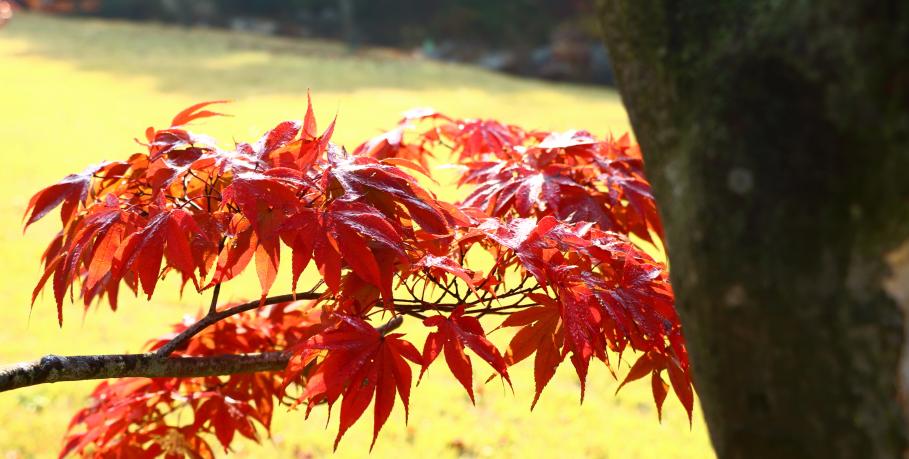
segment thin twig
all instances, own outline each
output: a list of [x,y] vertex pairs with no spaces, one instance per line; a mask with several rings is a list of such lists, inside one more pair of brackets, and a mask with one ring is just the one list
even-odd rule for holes
[[303,292],[305,293],[279,295],[246,303],[212,314],[208,314],[193,324],[156,351],[155,354],[161,356],[166,356],[172,353],[194,336],[209,326],[228,317],[262,306],[298,300],[312,300],[320,298],[325,292]]
[[216,313],[217,311],[218,300],[221,287],[221,283],[217,283],[213,289],[212,297],[208,314],[211,315]]

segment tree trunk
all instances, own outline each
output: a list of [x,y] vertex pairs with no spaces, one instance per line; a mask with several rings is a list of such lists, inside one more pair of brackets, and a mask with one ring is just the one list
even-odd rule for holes
[[716,453],[722,458],[909,457],[909,330],[906,317],[909,302],[909,1],[876,2],[599,0],[599,13],[625,105],[648,164],[647,168],[666,224],[673,283],[692,361],[695,380]]

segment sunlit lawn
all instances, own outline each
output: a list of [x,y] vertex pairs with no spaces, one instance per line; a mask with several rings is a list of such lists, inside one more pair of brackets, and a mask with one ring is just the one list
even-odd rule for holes
[[[38,258],[56,225],[43,220],[23,236],[20,220],[32,192],[98,160],[123,158],[139,149],[133,141],[149,125],[163,126],[176,111],[196,101],[226,98],[235,100],[226,110],[236,116],[212,121],[200,127],[224,140],[251,140],[281,120],[303,117],[307,87],[312,89],[317,113],[323,122],[338,113],[335,140],[350,147],[393,124],[404,109],[428,105],[457,116],[493,117],[531,127],[552,129],[585,128],[601,134],[628,130],[627,118],[614,91],[518,80],[465,67],[425,62],[378,50],[349,55],[338,44],[272,39],[211,31],[20,15],[0,33],[0,200],[2,258],[0,262],[0,364],[48,354],[116,353],[139,350],[144,340],[167,331],[167,325],[201,308],[206,299],[190,292],[180,299],[172,281],[160,286],[154,301],[125,300],[116,314],[105,308],[91,309],[84,317],[79,306],[67,305],[64,328],[57,328],[51,294],[39,300],[29,316],[29,294],[39,275]],[[464,392],[441,364],[432,369],[413,395],[410,423],[405,428],[400,408],[393,415],[371,455],[376,458],[518,457],[701,458],[713,456],[699,411],[691,428],[678,400],[670,398],[660,424],[649,395],[649,384],[633,384],[614,397],[617,384],[600,364],[591,369],[586,403],[578,404],[579,384],[567,364],[550,384],[534,412],[529,412],[533,384],[531,370],[525,365],[514,370],[515,394],[493,383],[480,389],[476,406],[471,406]],[[0,395],[0,457],[54,457],[67,422],[95,383],[87,382],[40,386]],[[271,438],[262,446],[238,444],[237,457],[322,457],[329,453],[336,426],[325,427],[325,409],[318,409],[307,422],[301,412],[278,413]],[[335,458],[363,457],[367,452],[372,425],[368,415],[344,439]],[[257,294],[255,278],[247,277],[226,288],[221,298],[246,298]],[[440,194],[452,200],[458,192],[448,188]],[[478,380],[488,374],[477,360]]]

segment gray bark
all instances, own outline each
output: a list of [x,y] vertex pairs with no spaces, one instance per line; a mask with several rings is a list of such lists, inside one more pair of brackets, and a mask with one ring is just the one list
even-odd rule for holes
[[219,289],[216,287],[209,313],[187,328],[154,352],[139,354],[68,356],[49,355],[39,360],[19,363],[0,368],[0,392],[39,384],[56,382],[129,377],[191,377],[224,375],[264,371],[281,371],[287,366],[288,356],[276,351],[256,354],[228,354],[212,356],[196,356],[168,357],[175,351],[183,348],[194,336],[215,323],[241,313],[263,306],[298,300],[313,300],[321,297],[325,293],[312,291],[270,297],[238,305],[219,311],[215,307]]
[[265,371],[283,371],[288,362],[289,355],[283,352],[269,352],[258,354],[222,355],[198,357],[166,357],[152,353],[138,354],[73,356],[49,355],[37,360],[0,368],[0,392],[46,383],[98,379],[132,377],[189,377],[212,376]]
[[666,224],[673,283],[693,365],[694,379],[716,452],[721,458],[906,457],[909,440],[906,380],[909,368],[906,313],[909,308],[909,97],[909,2],[599,0],[601,22],[625,105],[647,161],[647,169]]

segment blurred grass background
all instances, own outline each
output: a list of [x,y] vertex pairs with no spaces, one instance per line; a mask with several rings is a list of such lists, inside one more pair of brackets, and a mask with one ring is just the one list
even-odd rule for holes
[[[361,50],[352,55],[336,43],[271,38],[223,32],[79,19],[63,19],[21,14],[0,32],[0,195],[2,263],[0,267],[0,365],[43,355],[136,352],[148,338],[167,332],[168,325],[203,308],[208,299],[189,291],[180,299],[173,278],[160,286],[152,302],[124,297],[118,313],[101,306],[83,314],[80,306],[66,305],[64,327],[57,328],[51,294],[39,299],[30,315],[29,293],[40,274],[38,258],[57,227],[53,215],[22,234],[20,219],[31,193],[102,159],[120,159],[140,149],[133,141],[149,125],[164,126],[177,111],[197,101],[226,98],[236,101],[224,109],[235,116],[212,120],[194,129],[212,134],[224,142],[254,139],[281,120],[302,118],[309,87],[322,126],[338,113],[334,140],[350,148],[394,124],[403,110],[428,105],[454,116],[495,118],[533,128],[555,129],[584,128],[601,135],[628,131],[628,121],[617,94],[611,90],[526,81],[466,67],[417,60],[385,50]],[[617,384],[601,364],[591,368],[586,403],[578,404],[579,386],[570,364],[562,366],[533,413],[528,410],[534,388],[530,364],[514,368],[515,394],[494,383],[479,388],[475,407],[444,366],[438,363],[414,391],[409,426],[404,426],[402,409],[396,409],[370,457],[378,458],[531,457],[588,458],[713,458],[704,422],[697,409],[692,427],[675,397],[668,398],[662,423],[658,422],[647,383],[629,385],[614,397]],[[95,381],[39,386],[0,395],[0,458],[55,457],[69,418],[84,402]],[[304,422],[303,413],[278,411],[271,436],[261,445],[237,443],[235,457],[323,457],[329,454],[337,425],[328,423],[324,407]],[[371,434],[371,414],[349,431],[334,458],[365,457]],[[240,300],[259,294],[254,274],[226,285],[221,298]],[[476,379],[484,379],[488,370],[475,358]],[[457,191],[447,187],[438,194],[447,199],[457,198]],[[275,293],[288,284],[286,275],[275,287]]]

